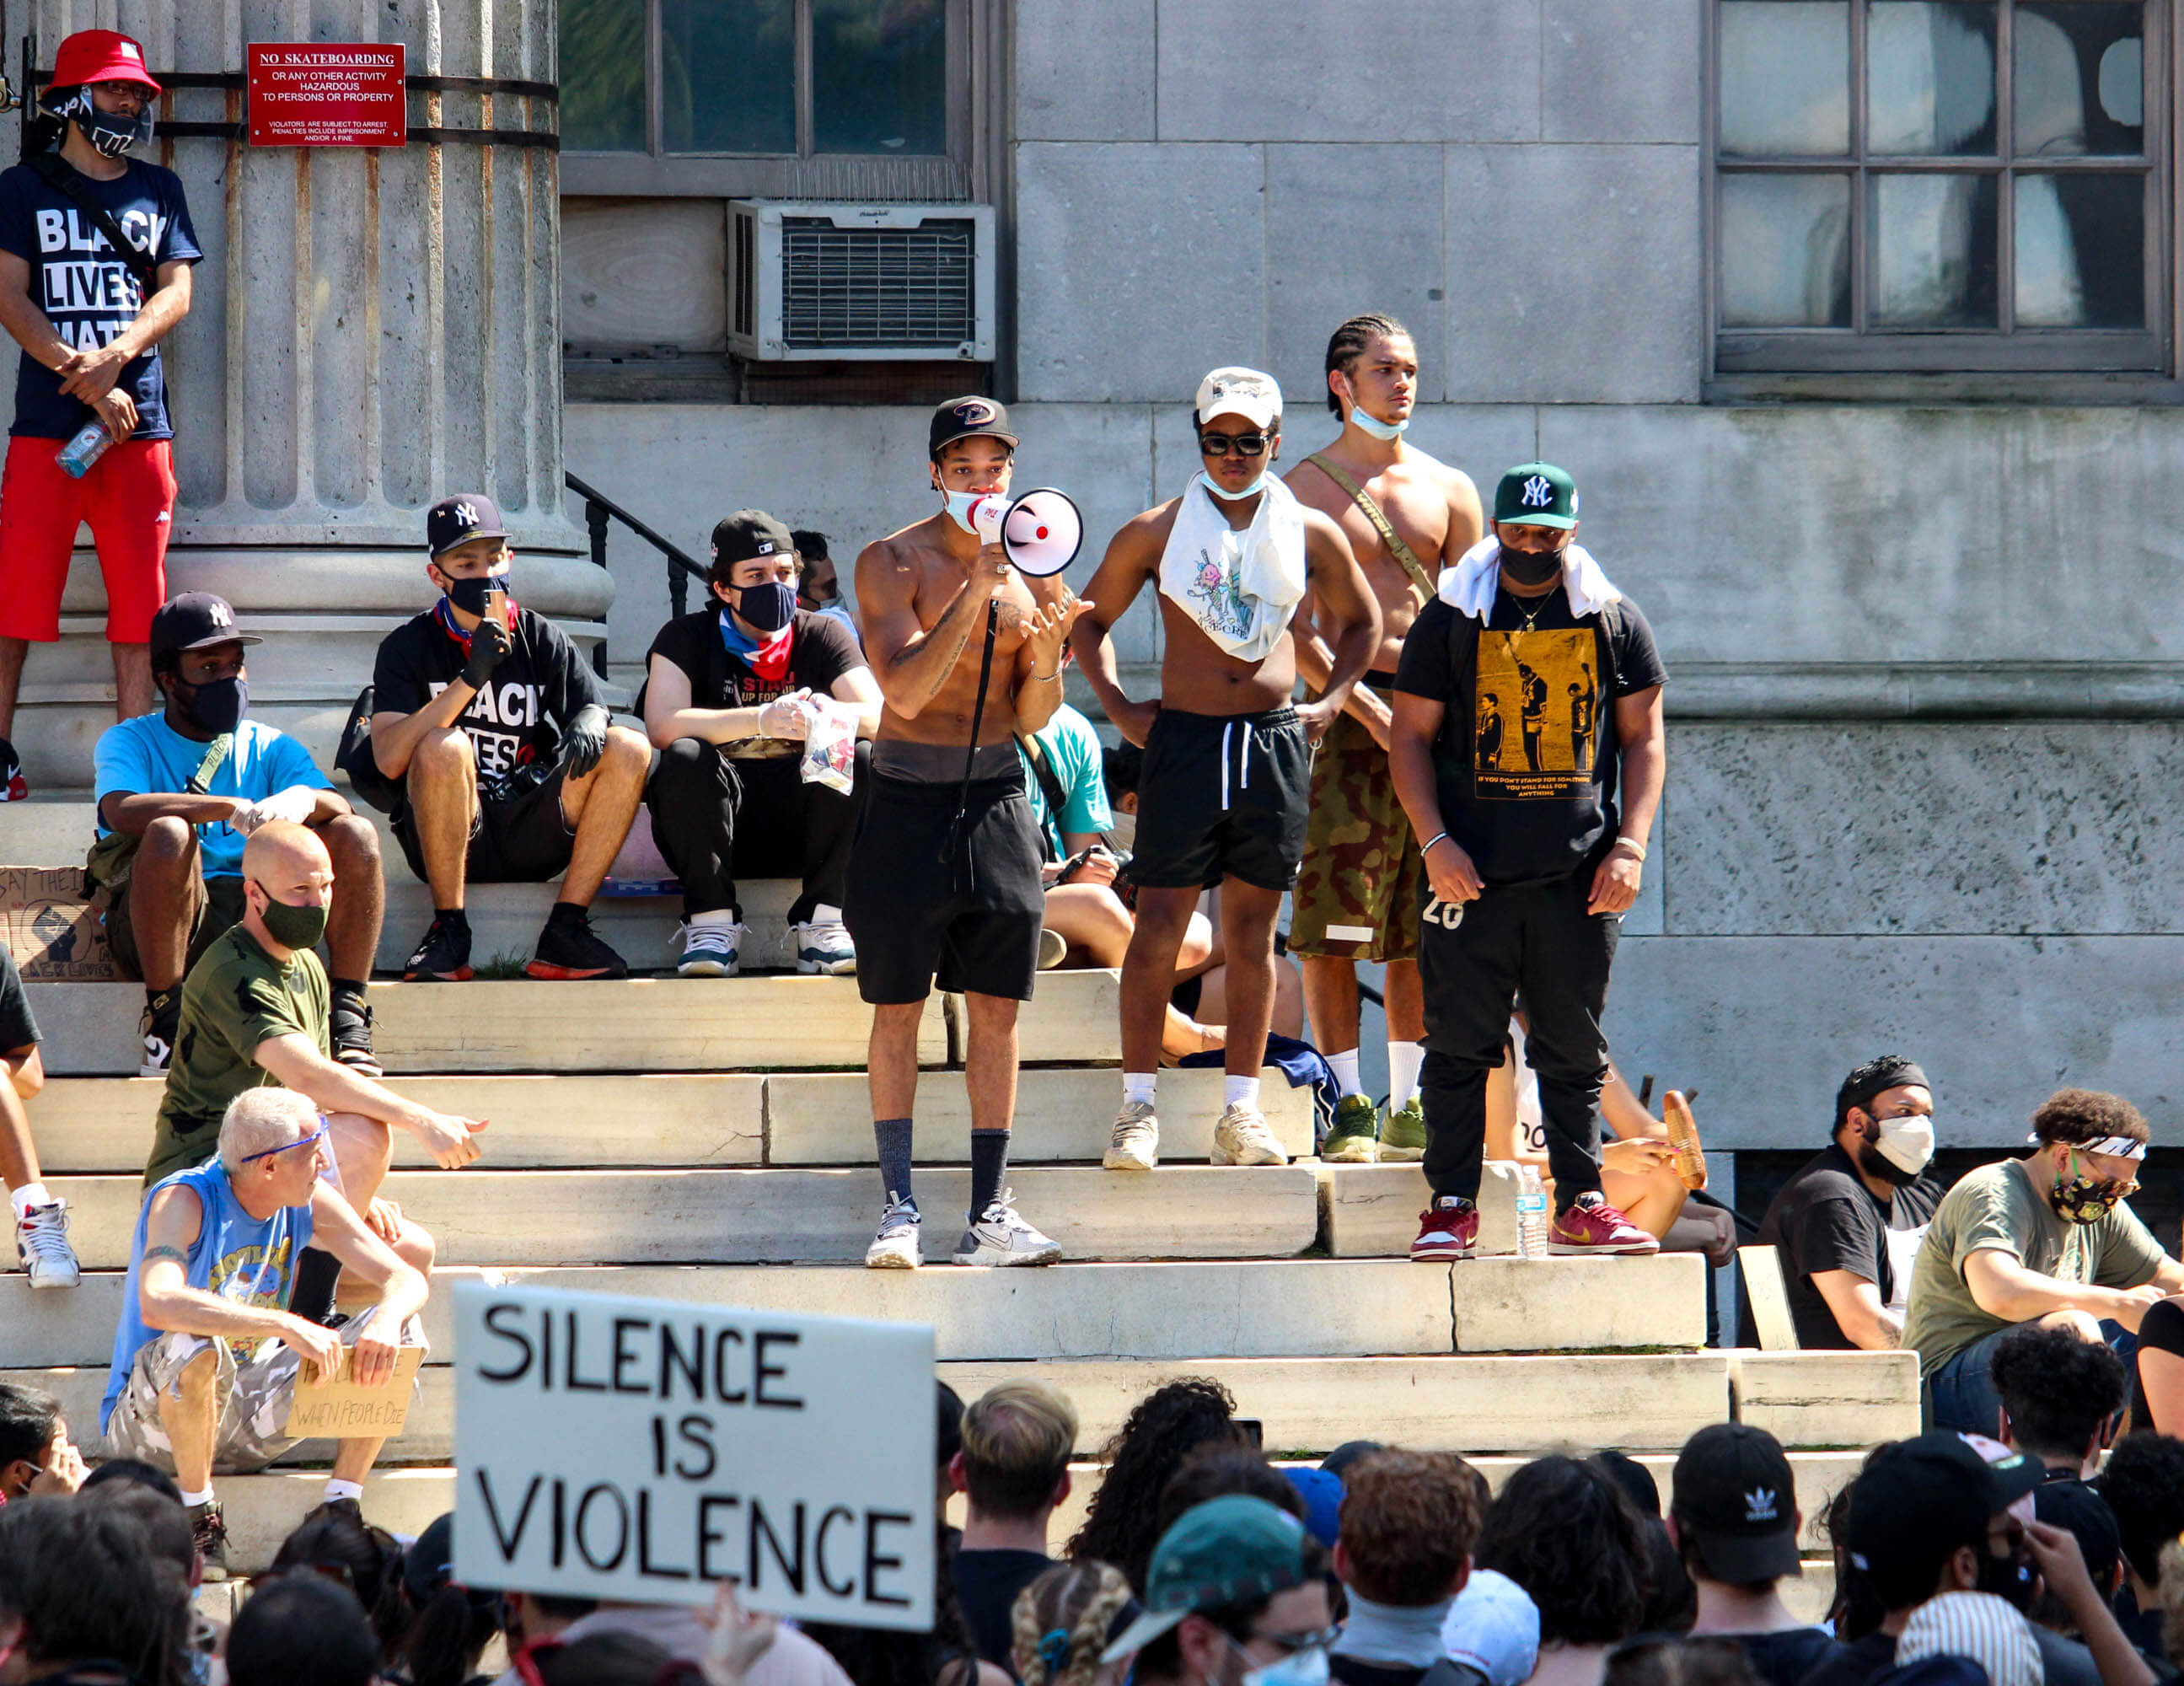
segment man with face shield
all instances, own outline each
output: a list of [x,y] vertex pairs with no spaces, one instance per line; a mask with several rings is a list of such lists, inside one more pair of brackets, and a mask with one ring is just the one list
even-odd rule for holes
[[[1933,1098],[1920,1067],[1899,1055],[1868,1060],[1849,1073],[1838,1091],[1830,1146],[1801,1168],[1775,1196],[1759,1229],[1758,1243],[1778,1248],[1798,1344],[1807,1349],[1887,1349],[1900,1345],[1913,1259],[1943,1191],[1925,1171],[1934,1153]],[[1747,1304],[1743,1343],[1758,1345]]]
[[2184,1288],[2184,1266],[2166,1253],[2128,1204],[2151,1133],[2143,1115],[2120,1096],[2066,1088],[2053,1094],[2033,1116],[2032,1153],[1977,1169],[1958,1181],[1940,1203],[1916,1260],[1903,1343],[1918,1348],[1936,1425],[1985,1434],[1996,1433],[2001,1404],[1989,1373],[1994,1344],[2008,1329],[2027,1321],[2067,1329],[2086,1341],[2108,1340],[2128,1357],[2148,1308]]
[[245,840],[264,823],[281,819],[306,826],[320,837],[340,886],[325,919],[332,982],[332,1045],[336,1058],[367,1075],[378,1075],[365,992],[381,930],[382,890],[377,833],[333,788],[298,740],[247,715],[249,689],[244,649],[262,640],[239,629],[229,603],[211,593],[182,593],[160,609],[149,627],[151,669],[165,706],[106,730],[93,758],[98,839],[90,854],[88,874],[110,896],[104,926],[119,969],[145,984],[140,1075],[159,1076],[167,1072],[177,1036],[183,980],[190,969],[243,915]]
[[479,493],[443,498],[427,511],[427,577],[440,595],[431,608],[397,628],[381,643],[375,667],[370,752],[380,774],[402,786],[392,823],[412,873],[432,887],[435,917],[404,969],[405,980],[465,981],[474,975],[465,904],[467,884],[562,880],[526,972],[533,979],[623,978],[627,963],[591,929],[588,913],[633,821],[651,758],[644,736],[611,723],[596,677],[569,638],[549,619],[518,606],[512,550],[497,505]]

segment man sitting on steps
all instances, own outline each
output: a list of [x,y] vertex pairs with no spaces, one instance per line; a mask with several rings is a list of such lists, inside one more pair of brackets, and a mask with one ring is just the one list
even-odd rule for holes
[[80,1266],[67,1237],[69,1203],[52,1195],[44,1184],[24,1103],[41,1092],[45,1082],[37,1031],[12,952],[0,941],[0,1182],[6,1184],[13,1209],[19,1260],[34,1289],[65,1289],[79,1286]]
[[[485,1125],[415,1106],[329,1056],[326,976],[312,949],[323,930],[333,879],[325,847],[305,828],[276,822],[255,832],[243,852],[245,908],[242,922],[215,941],[184,985],[177,1051],[168,1076],[144,1182],[148,1188],[205,1159],[215,1146],[220,1120],[238,1093],[280,1083],[309,1097],[324,1115],[339,1187],[355,1210],[390,1247],[414,1260],[429,1260],[432,1239],[391,1204],[375,1198],[391,1164],[393,1129],[415,1134],[443,1170],[459,1168],[480,1156],[474,1134]],[[340,1264],[332,1253],[304,1253],[290,1302],[300,1314],[322,1321],[332,1315]]]
[[[275,1087],[239,1094],[220,1119],[218,1158],[164,1178],[153,1191],[135,1229],[101,1420],[110,1455],[150,1462],[177,1477],[209,1579],[226,1579],[226,1529],[211,1480],[215,1468],[254,1471],[296,1443],[281,1434],[304,1359],[326,1371],[350,1348],[349,1378],[368,1387],[391,1380],[399,1344],[423,1344],[410,1320],[425,1306],[432,1253],[428,1241],[407,1260],[388,1248],[320,1174],[331,1164],[331,1123],[309,1097]],[[381,1292],[377,1304],[337,1331],[287,1309],[300,1259],[313,1242]],[[326,1501],[357,1500],[382,1441],[342,1439],[326,1491]]]
[[246,717],[249,694],[243,649],[263,640],[240,631],[228,602],[209,593],[181,593],[153,616],[148,638],[153,681],[164,696],[164,711],[122,722],[103,733],[94,752],[98,840],[90,854],[90,877],[110,896],[104,925],[118,968],[146,985],[140,1075],[164,1073],[174,1047],[182,980],[209,946],[242,917],[243,840],[258,825],[274,819],[300,823],[318,833],[344,887],[328,914],[326,935],[334,980],[334,1051],[343,1063],[377,1076],[365,991],[381,930],[383,891],[377,832],[332,786],[299,741],[273,727]]
[[650,760],[641,734],[611,724],[595,677],[567,636],[544,617],[519,606],[513,595],[511,550],[497,506],[479,494],[444,498],[427,512],[428,577],[443,595],[432,608],[393,631],[379,645],[370,746],[379,773],[404,787],[393,823],[413,874],[432,887],[435,918],[404,970],[405,980],[466,980],[473,976],[465,900],[467,882],[539,883],[561,875],[561,890],[526,971],[535,979],[622,978],[627,964],[591,928],[588,913],[634,819]]

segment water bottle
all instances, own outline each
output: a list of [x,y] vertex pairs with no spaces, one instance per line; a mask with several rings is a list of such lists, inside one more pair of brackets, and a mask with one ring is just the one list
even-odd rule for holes
[[1546,1194],[1540,1170],[1536,1166],[1527,1163],[1521,1167],[1516,1203],[1518,1257],[1543,1259],[1548,1257],[1548,1225]]
[[56,455],[56,461],[70,477],[81,478],[113,444],[112,434],[102,422],[94,421],[86,425],[70,438]]

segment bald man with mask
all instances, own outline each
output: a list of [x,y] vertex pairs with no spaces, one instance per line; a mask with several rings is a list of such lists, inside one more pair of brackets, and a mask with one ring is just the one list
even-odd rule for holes
[[[352,1206],[404,1261],[429,1270],[432,1239],[390,1203],[375,1198],[391,1163],[393,1130],[416,1136],[443,1170],[458,1169],[480,1156],[474,1136],[485,1124],[439,1113],[409,1102],[331,1057],[328,979],[313,948],[323,933],[335,878],[325,845],[303,825],[277,821],[260,827],[250,837],[242,858],[245,910],[239,924],[214,941],[184,983],[179,1030],[144,1180],[147,1189],[212,1155],[227,1103],[248,1088],[280,1084],[309,1097],[326,1117],[339,1185]],[[291,1304],[298,1315],[322,1321],[332,1314],[339,1266],[331,1255],[313,1248],[303,1256]]]

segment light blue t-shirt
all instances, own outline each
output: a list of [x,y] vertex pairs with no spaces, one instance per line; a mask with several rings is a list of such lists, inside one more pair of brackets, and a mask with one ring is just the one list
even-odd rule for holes
[[[171,728],[160,712],[120,723],[102,734],[95,750],[95,801],[115,792],[138,795],[182,792],[203,761],[209,745],[184,737]],[[328,790],[334,788],[299,741],[271,726],[247,718],[237,725],[231,750],[210,782],[209,794],[255,801],[295,784]],[[205,878],[240,876],[245,836],[223,823],[195,827],[200,847],[200,874]],[[107,836],[109,828],[100,823],[98,835]]]
[[1065,835],[1108,832],[1114,823],[1104,784],[1102,744],[1087,717],[1064,703],[1034,737],[1063,793],[1064,801],[1058,825],[1039,777],[1019,744],[1028,793],[1036,818],[1056,858],[1066,853]]
[[[128,1382],[138,1352],[158,1335],[142,1318],[138,1289],[150,1203],[162,1191],[181,1186],[192,1188],[203,1204],[203,1221],[186,1269],[186,1286],[238,1304],[286,1309],[298,1259],[312,1238],[313,1220],[310,1205],[281,1208],[264,1221],[253,1218],[237,1202],[226,1169],[217,1158],[166,1177],[148,1195],[136,1223],[108,1385],[101,1406],[101,1432],[105,1433],[112,1410]],[[243,1343],[238,1360],[259,1343]]]

